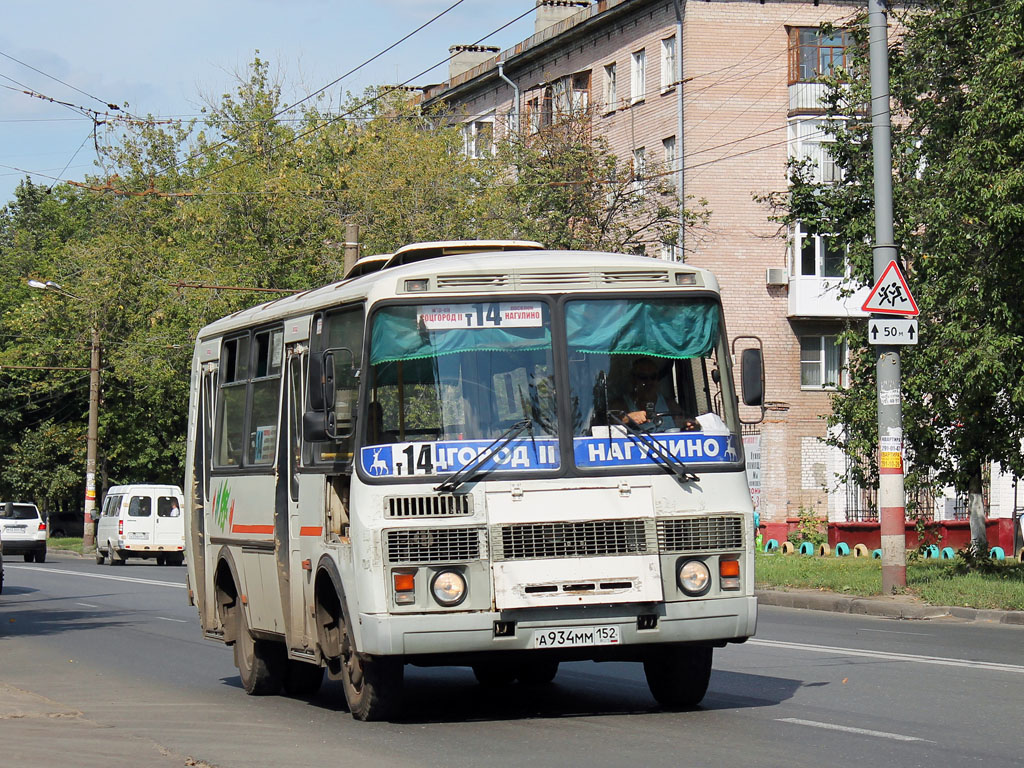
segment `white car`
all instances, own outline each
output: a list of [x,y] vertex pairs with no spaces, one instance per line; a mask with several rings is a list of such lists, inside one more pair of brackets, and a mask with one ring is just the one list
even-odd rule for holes
[[0,505],[0,548],[4,555],[22,554],[26,562],[45,563],[48,534],[47,526],[36,506],[31,503],[5,502]]

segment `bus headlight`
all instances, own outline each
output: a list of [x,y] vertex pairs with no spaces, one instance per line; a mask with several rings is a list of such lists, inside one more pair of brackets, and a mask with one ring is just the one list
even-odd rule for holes
[[465,598],[467,591],[467,584],[463,574],[453,570],[445,570],[437,572],[431,582],[431,591],[437,603],[444,607],[453,607],[459,605]]
[[699,596],[704,594],[709,590],[711,582],[711,574],[706,564],[698,560],[687,560],[680,565],[678,571],[678,583],[682,590],[690,596]]

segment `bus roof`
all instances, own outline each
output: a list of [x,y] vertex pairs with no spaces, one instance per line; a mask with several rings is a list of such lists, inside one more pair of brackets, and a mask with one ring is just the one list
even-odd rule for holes
[[[480,291],[499,292],[562,293],[573,291],[594,291],[697,288],[718,292],[718,282],[711,272],[684,264],[641,256],[592,251],[530,250],[473,251],[450,255],[442,255],[401,265],[391,265],[391,256],[363,257],[377,260],[387,257],[386,265],[343,280],[242,310],[208,324],[199,333],[200,340],[256,324],[313,313],[317,310],[360,299],[371,301],[397,296],[427,302],[445,302],[452,296]],[[428,279],[428,290],[411,293],[405,286],[405,280]]]

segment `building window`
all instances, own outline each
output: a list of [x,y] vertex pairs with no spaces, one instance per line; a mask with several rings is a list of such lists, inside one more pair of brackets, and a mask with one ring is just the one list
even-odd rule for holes
[[827,184],[840,182],[843,177],[842,171],[829,149],[835,142],[834,125],[831,121],[817,118],[801,118],[790,121],[788,128],[789,156],[794,159],[808,161],[813,169],[812,183]]
[[847,386],[847,351],[845,343],[836,335],[812,335],[800,337],[801,357],[801,388],[814,390],[833,389]]
[[604,108],[605,112],[614,112],[617,108],[617,75],[615,62],[604,66],[605,81],[604,79]]
[[529,134],[535,134],[541,129],[541,120],[542,116],[541,101],[541,97],[534,97],[527,100],[526,105],[526,115]]
[[789,85],[801,82],[813,82],[824,76],[828,76],[837,68],[847,68],[849,64],[848,47],[851,41],[847,32],[839,30],[826,35],[817,28],[805,28],[795,27],[789,30]]
[[676,39],[674,36],[661,41],[661,90],[664,92],[672,88],[675,82],[676,76]]
[[792,274],[806,277],[843,278],[846,274],[846,260],[845,247],[832,235],[815,233],[806,230],[802,222],[797,222],[794,226],[793,237],[794,253]]
[[462,129],[464,145],[464,151],[467,157],[477,159],[492,156],[494,147],[494,115],[464,124]]
[[633,192],[639,195],[643,195],[645,191],[646,181],[646,155],[644,147],[640,147],[633,150],[633,166],[632,170],[633,182]]
[[677,184],[678,180],[677,173],[676,140],[675,136],[665,138],[662,142],[664,153],[664,168],[666,175],[665,180],[668,187],[673,191],[678,193],[678,188]]
[[645,99],[646,91],[646,53],[644,49],[632,53],[631,84],[631,103],[636,103]]

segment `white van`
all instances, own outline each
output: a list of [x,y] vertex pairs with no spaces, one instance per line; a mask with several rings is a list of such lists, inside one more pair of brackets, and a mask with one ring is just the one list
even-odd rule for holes
[[99,565],[107,558],[111,565],[123,564],[128,557],[155,558],[159,565],[171,564],[180,566],[184,561],[184,501],[181,488],[175,485],[133,484],[109,488],[103,502],[96,529],[96,561]]

